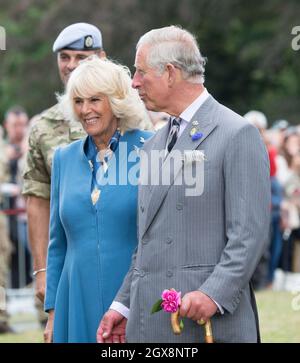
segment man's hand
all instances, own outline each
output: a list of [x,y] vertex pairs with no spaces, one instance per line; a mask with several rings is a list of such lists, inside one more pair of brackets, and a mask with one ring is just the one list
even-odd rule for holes
[[43,303],[44,303],[45,294],[46,278],[46,271],[42,271],[38,273],[37,274],[35,280],[35,294],[38,299]]
[[97,332],[97,343],[125,343],[125,332],[126,328],[127,320],[124,316],[116,311],[109,309],[103,317],[99,325]]
[[54,314],[54,310],[50,310],[49,312],[48,319],[44,332],[44,342],[47,343],[52,343],[53,341],[53,332]]
[[212,299],[200,291],[191,291],[183,296],[181,304],[179,313],[181,317],[186,317],[192,319],[196,321],[202,319],[206,322],[216,313],[218,308]]

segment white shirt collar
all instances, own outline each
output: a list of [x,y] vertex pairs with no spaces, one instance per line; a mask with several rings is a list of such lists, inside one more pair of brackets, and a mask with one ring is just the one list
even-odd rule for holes
[[189,105],[180,115],[181,118],[187,122],[190,122],[193,117],[197,111],[203,104],[207,99],[209,96],[209,94],[206,88],[204,88],[204,90],[200,95],[200,96],[195,99],[192,104]]
[[[180,117],[182,120],[180,124],[180,128],[178,134],[178,138],[180,137],[190,121],[191,121],[193,117],[198,110],[208,98],[210,95],[205,87],[204,90],[193,102],[193,103],[188,106],[180,115]],[[174,118],[173,116],[172,119]]]

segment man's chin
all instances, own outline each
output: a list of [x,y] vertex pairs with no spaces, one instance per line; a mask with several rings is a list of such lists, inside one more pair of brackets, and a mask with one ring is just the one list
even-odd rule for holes
[[62,78],[62,82],[64,85],[65,86],[66,86],[71,74],[67,75],[63,75]]
[[148,111],[156,112],[160,112],[161,111],[156,108],[158,107],[155,107],[155,106],[151,104],[146,104],[145,102],[145,106]]
[[145,106],[148,111],[156,111],[156,110],[153,104],[150,104],[152,103],[147,100],[148,99],[141,98]]

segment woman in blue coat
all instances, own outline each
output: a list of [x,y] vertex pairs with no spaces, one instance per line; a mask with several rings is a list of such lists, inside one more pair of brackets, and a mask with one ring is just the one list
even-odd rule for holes
[[78,119],[87,133],[87,137],[57,150],[54,155],[52,171],[50,221],[50,241],[48,250],[45,310],[50,313],[46,329],[48,338],[53,336],[53,342],[96,342],[96,332],[102,316],[110,306],[129,268],[132,254],[137,244],[137,185],[139,174],[139,163],[138,150],[152,133],[140,130],[150,128],[150,123],[143,105],[136,92],[131,87],[131,79],[127,69],[110,61],[94,57],[83,62],[71,75],[61,103],[65,110],[69,108],[72,116]]

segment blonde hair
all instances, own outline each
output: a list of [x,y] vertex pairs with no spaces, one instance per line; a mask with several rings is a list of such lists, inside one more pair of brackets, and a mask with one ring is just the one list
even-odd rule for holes
[[113,113],[119,121],[119,126],[122,133],[128,130],[137,129],[153,129],[153,127],[143,103],[139,97],[138,92],[131,87],[131,76],[128,68],[107,59],[101,59],[94,54],[81,62],[79,66],[72,72],[67,84],[65,94],[59,98],[62,110],[68,119],[74,119],[79,121],[74,110],[74,98],[78,97],[83,98],[89,98],[101,93],[107,96]]

